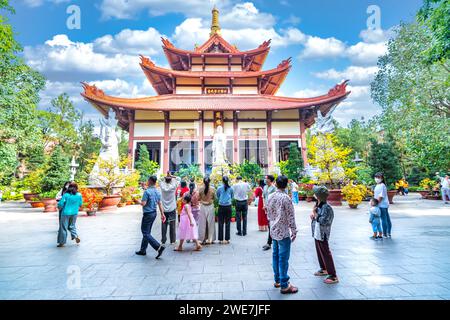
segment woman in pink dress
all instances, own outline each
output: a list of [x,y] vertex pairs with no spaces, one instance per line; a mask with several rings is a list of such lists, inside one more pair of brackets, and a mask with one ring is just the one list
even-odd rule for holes
[[255,196],[258,200],[258,220],[259,230],[262,231],[267,231],[268,229],[268,223],[267,216],[264,209],[263,192],[264,184],[264,180],[259,180],[259,185],[256,189],[254,194]]
[[199,251],[203,248],[198,240],[198,226],[192,214],[191,201],[191,195],[188,193],[183,196],[183,203],[184,205],[180,217],[180,221],[178,230],[178,234],[179,244],[175,251],[183,251],[183,244],[185,240],[193,240],[196,245],[196,251]]

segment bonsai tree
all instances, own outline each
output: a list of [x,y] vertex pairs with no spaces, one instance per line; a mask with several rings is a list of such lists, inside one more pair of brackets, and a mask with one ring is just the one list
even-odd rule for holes
[[99,167],[98,179],[101,184],[106,192],[107,196],[113,196],[114,188],[119,188],[124,186],[126,178],[126,176],[119,168],[123,165],[123,161],[117,161],[111,160],[99,159],[98,163]]
[[398,155],[395,151],[394,146],[390,143],[384,142],[380,143],[377,141],[373,140],[371,144],[371,148],[368,161],[372,172],[372,176],[378,172],[383,172],[386,182],[388,188],[392,188],[395,182],[402,178],[401,168],[400,168]]
[[284,167],[284,173],[282,170],[282,173],[288,177],[290,179],[297,181],[302,175],[304,165],[303,162],[300,152],[296,144],[292,143],[291,142],[289,149],[289,157]]
[[160,167],[158,163],[154,161],[150,160],[150,155],[148,151],[147,147],[145,144],[141,144],[139,150],[139,155],[138,159],[135,164],[135,168],[139,171],[140,175],[140,177],[139,182],[143,182],[145,183],[150,176],[156,174],[158,171]]
[[44,169],[37,169],[35,170],[30,172],[23,180],[23,185],[24,189],[28,192],[37,194],[41,193],[42,183],[43,178],[45,174],[45,173]]
[[49,162],[44,173],[42,181],[42,185],[41,192],[46,193],[57,191],[61,189],[65,182],[70,179],[70,162],[63,152],[61,146],[57,145],[50,157]]
[[348,165],[348,159],[351,149],[338,145],[335,137],[331,134],[321,134],[312,137],[309,148],[310,161],[311,165],[318,168],[317,179],[319,184],[323,184],[333,188],[339,188],[344,182],[349,171],[353,170]]
[[351,208],[355,208],[363,201],[367,194],[367,189],[364,185],[358,184],[360,185],[354,184],[351,180],[350,183],[344,187],[343,186],[342,192],[344,196],[345,200],[346,200]]
[[254,162],[250,162],[246,159],[243,163],[234,165],[232,172],[233,170],[235,176],[240,176],[245,180],[249,182],[254,183],[257,178],[263,175],[263,172],[261,168],[258,164]]

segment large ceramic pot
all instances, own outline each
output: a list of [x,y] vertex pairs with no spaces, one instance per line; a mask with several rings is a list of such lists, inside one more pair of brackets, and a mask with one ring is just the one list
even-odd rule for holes
[[119,204],[121,199],[121,195],[111,195],[109,196],[104,196],[101,202],[100,207],[100,211],[104,212],[105,211],[114,211],[117,209],[117,205]]
[[34,208],[44,208],[44,204],[43,202],[39,200],[40,201],[31,201],[29,202],[33,209]]
[[349,207],[352,209],[357,209],[358,208],[358,204],[349,204]]
[[422,198],[423,199],[427,199],[428,194],[429,196],[429,191],[418,191]]
[[33,200],[32,199],[36,198],[40,195],[37,193],[24,193],[23,196],[25,200],[25,201],[29,202]]
[[57,203],[56,199],[52,198],[45,198],[41,200],[44,204],[44,212],[57,212]]
[[390,190],[392,191],[388,191],[388,199],[390,204],[394,204],[393,200],[394,196],[398,193],[397,192],[396,190]]
[[331,189],[333,190],[329,190],[329,195],[328,200],[327,200],[330,205],[335,206],[342,206],[342,200],[343,196],[341,190],[339,189]]

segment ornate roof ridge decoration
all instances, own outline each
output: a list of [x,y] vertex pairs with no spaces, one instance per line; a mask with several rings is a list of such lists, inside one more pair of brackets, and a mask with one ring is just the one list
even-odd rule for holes
[[350,80],[346,80],[341,83],[336,85],[336,86],[329,90],[328,95],[329,96],[334,96],[341,95],[341,94],[346,92],[347,91],[346,89],[348,84]]
[[212,35],[204,44],[196,48],[195,47],[195,52],[204,53],[208,53],[210,49],[214,48],[212,47],[220,46],[228,52],[224,52],[226,53],[240,53],[240,51],[236,48],[237,47],[232,45],[228,42],[220,35],[216,33],[216,34]]
[[284,60],[275,68],[263,71],[197,71],[175,70],[165,68],[157,66],[151,59],[141,55],[141,66],[147,69],[152,69],[148,71],[155,71],[155,72],[169,75],[176,75],[184,77],[197,77],[201,76],[208,77],[253,77],[263,75],[267,75],[275,73],[289,69],[292,67],[291,63],[292,59],[291,58]]
[[162,42],[164,47],[169,48],[176,48],[170,41],[169,39],[162,37],[161,36],[161,40]]
[[91,85],[86,82],[81,82],[82,85],[84,89],[84,94],[87,95],[92,95],[98,97],[104,98],[106,96],[103,90],[99,89],[95,84],[93,85]]
[[268,40],[263,42],[258,48],[269,48],[271,44],[272,39],[270,39]]

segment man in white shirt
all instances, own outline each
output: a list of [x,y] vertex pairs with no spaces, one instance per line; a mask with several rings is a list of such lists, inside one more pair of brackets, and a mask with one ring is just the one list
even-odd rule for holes
[[166,218],[165,222],[161,224],[162,244],[165,245],[167,238],[167,230],[169,227],[169,236],[171,244],[175,244],[176,240],[176,190],[179,184],[177,177],[172,176],[169,171],[166,176],[160,181],[160,186],[162,207],[163,207]]
[[441,177],[437,171],[436,176],[439,178],[441,187],[442,199],[444,202],[444,204],[447,204],[447,198],[450,202],[450,181],[448,173],[445,177]]
[[233,188],[234,198],[236,201],[236,212],[237,236],[246,236],[247,232],[247,224],[248,202],[248,195],[251,190],[250,186],[241,179],[243,178],[239,176],[237,179],[237,183],[231,187]]

